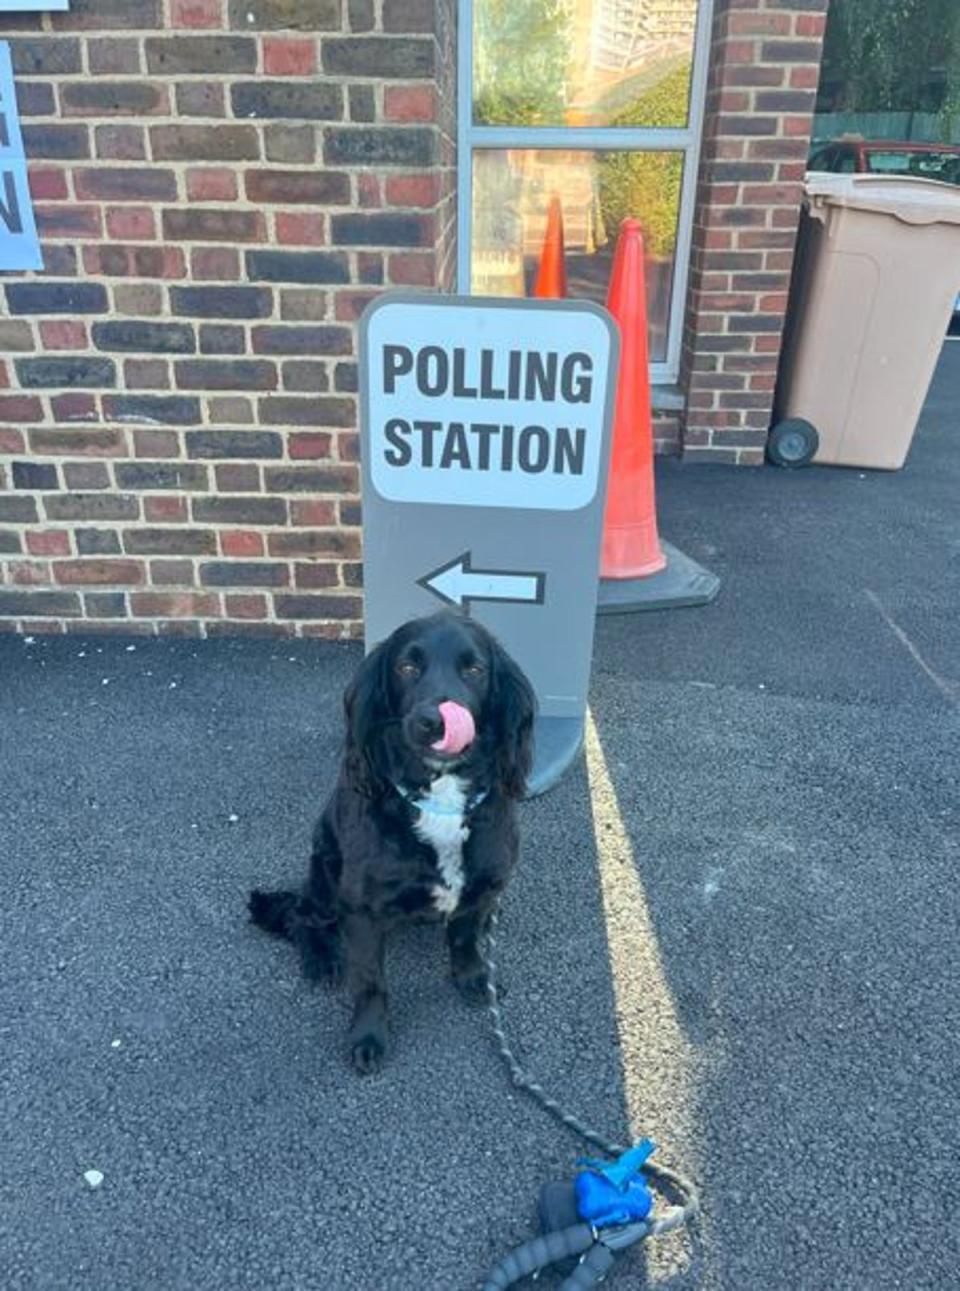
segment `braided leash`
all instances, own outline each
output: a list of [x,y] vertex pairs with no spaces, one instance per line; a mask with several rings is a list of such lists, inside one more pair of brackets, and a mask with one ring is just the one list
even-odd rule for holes
[[[505,1034],[496,982],[497,969],[494,957],[498,916],[494,910],[489,923],[482,957],[487,976],[487,1006],[499,1052],[507,1067],[514,1085],[525,1090],[559,1121],[575,1133],[613,1158],[617,1158],[627,1151],[626,1146],[609,1141],[574,1115],[567,1111],[554,1099],[547,1094],[541,1085],[524,1072],[513,1053]],[[663,1165],[647,1161],[642,1168],[657,1184],[673,1190],[684,1199],[683,1204],[669,1206],[661,1216],[646,1221],[647,1235],[654,1236],[673,1230],[692,1220],[699,1210],[699,1198],[694,1184],[684,1176]]]

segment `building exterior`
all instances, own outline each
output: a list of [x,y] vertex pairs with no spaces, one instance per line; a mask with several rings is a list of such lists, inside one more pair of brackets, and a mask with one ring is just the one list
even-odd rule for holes
[[[695,460],[759,464],[770,416],[825,21],[826,0],[548,0],[539,8],[552,25],[540,43],[508,29],[521,5],[489,0],[137,0],[71,0],[69,12],[0,15],[0,37],[11,44],[34,207],[46,259],[42,273],[4,275],[0,301],[0,630],[349,636],[360,631],[362,607],[355,322],[368,300],[387,287],[521,291],[528,285],[551,194],[568,199],[568,249],[577,293],[602,298],[623,193],[645,193],[657,448]],[[679,98],[656,97],[672,76]]]

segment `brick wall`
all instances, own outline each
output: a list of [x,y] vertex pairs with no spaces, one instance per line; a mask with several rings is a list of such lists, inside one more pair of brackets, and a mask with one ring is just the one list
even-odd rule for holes
[[771,412],[819,70],[828,0],[716,0],[684,344],[683,373],[688,406],[682,433],[685,458],[753,464],[762,462]]
[[454,260],[454,0],[72,0],[70,14],[0,16],[0,36],[11,43],[35,208],[45,252],[44,273],[3,277],[0,302],[0,629],[348,635],[357,631],[361,613],[354,322],[367,299],[385,285],[450,286]]

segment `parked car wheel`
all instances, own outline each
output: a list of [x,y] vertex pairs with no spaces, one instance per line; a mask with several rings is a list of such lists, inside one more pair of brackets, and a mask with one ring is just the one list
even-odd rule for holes
[[788,418],[776,424],[770,431],[767,447],[767,455],[769,460],[776,465],[785,468],[796,468],[810,464],[819,446],[819,436],[815,427],[809,422],[800,418]]

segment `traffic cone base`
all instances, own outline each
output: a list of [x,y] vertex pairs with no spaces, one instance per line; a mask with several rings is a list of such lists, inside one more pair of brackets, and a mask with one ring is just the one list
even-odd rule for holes
[[[655,517],[644,523],[621,528],[611,526],[604,532],[602,555],[601,576],[605,578],[629,579],[646,577],[666,568],[667,560],[660,547]],[[608,574],[606,568],[617,572]]]

